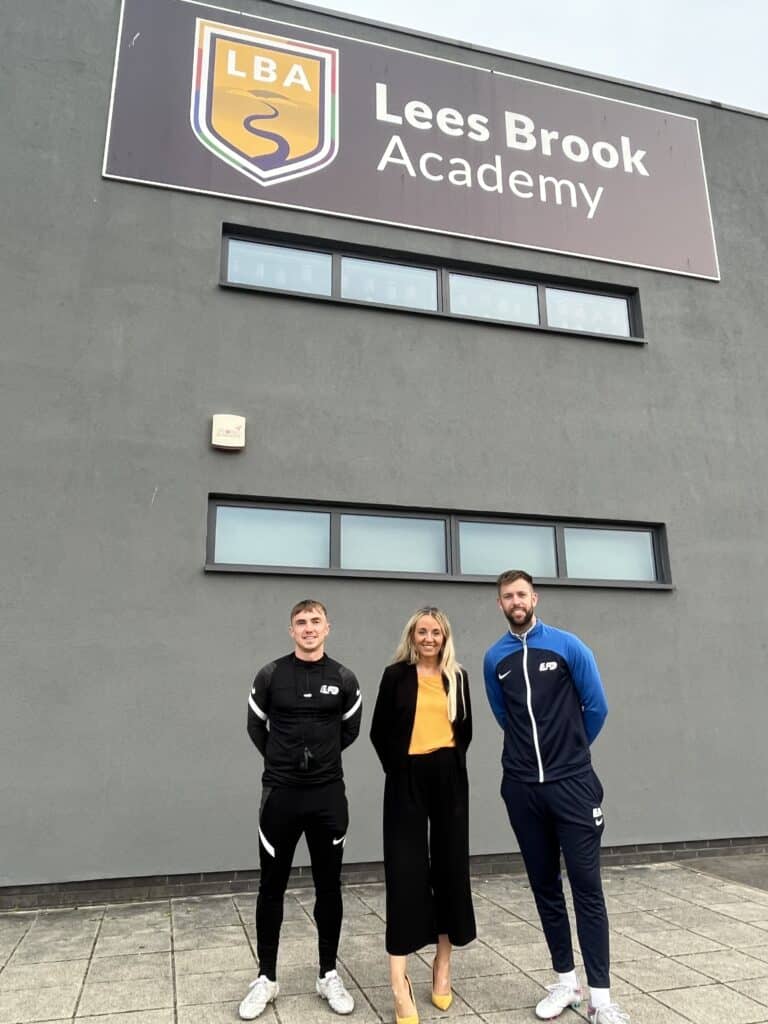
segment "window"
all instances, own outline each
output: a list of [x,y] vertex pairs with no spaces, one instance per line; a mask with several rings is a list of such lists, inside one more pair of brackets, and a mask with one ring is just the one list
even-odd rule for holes
[[547,323],[551,326],[586,333],[593,333],[626,336],[630,336],[629,310],[626,298],[613,296],[592,294],[582,291],[546,288]]
[[651,535],[646,531],[629,530],[591,529],[568,527],[564,529],[565,549],[569,576],[586,579],[631,579],[645,581],[656,580],[656,569]]
[[329,563],[329,528],[330,518],[327,513],[271,508],[220,506],[216,512],[216,535],[214,561],[223,564],[249,564],[270,566],[291,565],[307,568],[327,567]]
[[340,536],[341,546],[340,565],[342,569],[432,573],[447,573],[445,523],[441,520],[386,516],[341,514],[340,519]]
[[554,527],[548,526],[533,526],[510,523],[473,522],[459,521],[459,547],[461,572],[466,575],[497,576],[506,568],[513,566],[524,566],[530,574],[536,577],[557,577]]
[[348,257],[341,257],[341,297],[385,305],[392,305],[421,310],[437,310],[437,271]]
[[330,254],[288,248],[281,246],[260,244],[231,239],[228,246],[227,277],[231,283],[324,296],[331,296],[332,270],[332,259]]
[[443,265],[427,259],[419,264],[399,254],[357,246],[345,247],[344,251],[330,243],[262,232],[256,240],[225,226],[221,282],[223,286],[281,292],[320,300],[394,308],[429,315],[521,326],[534,330],[565,331],[616,340],[641,341],[639,305],[636,291],[608,286],[559,286],[559,282],[516,278],[484,266],[481,271]]
[[664,527],[659,524],[624,523],[487,515],[451,511],[310,503],[210,496],[206,570],[323,575],[431,579],[477,582],[492,580],[507,567],[526,568],[540,583],[668,589],[671,585]]
[[475,316],[480,318],[535,325],[539,325],[538,290],[535,285],[525,284],[475,276],[470,276],[451,273],[449,277],[450,299],[450,309],[453,314]]

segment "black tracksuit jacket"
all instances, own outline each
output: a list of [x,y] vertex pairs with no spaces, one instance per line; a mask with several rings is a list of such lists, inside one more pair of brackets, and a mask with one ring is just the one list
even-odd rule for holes
[[262,785],[266,787],[322,785],[343,779],[341,752],[355,740],[360,729],[362,700],[357,679],[349,669],[325,655],[318,661],[305,661],[289,654],[265,665],[256,675],[248,701],[248,734],[265,759]]

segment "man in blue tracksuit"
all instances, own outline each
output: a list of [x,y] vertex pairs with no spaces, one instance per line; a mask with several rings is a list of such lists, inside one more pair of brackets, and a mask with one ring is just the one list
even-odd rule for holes
[[596,661],[590,649],[576,636],[538,621],[534,612],[538,599],[531,576],[523,570],[507,570],[497,580],[498,604],[509,624],[508,631],[487,651],[484,661],[485,687],[492,710],[504,732],[502,796],[523,857],[558,980],[535,1008],[539,1019],[552,1019],[581,1002],[581,989],[574,967],[571,933],[563,892],[559,861],[562,852],[573,895],[577,930],[590,990],[588,1017],[590,1024],[628,1024],[629,1018],[610,998],[608,924],[600,874],[600,842],[604,827],[602,786],[591,765],[590,747],[607,717],[607,704]]

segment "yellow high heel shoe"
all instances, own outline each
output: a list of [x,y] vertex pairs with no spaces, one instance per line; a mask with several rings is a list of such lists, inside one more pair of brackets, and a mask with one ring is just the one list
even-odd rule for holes
[[432,989],[431,1000],[434,1006],[442,1011],[447,1011],[451,1006],[453,999],[453,995],[451,991],[446,994],[440,994],[435,991],[435,975],[437,960],[435,956],[432,969]]
[[[397,1007],[395,1003],[395,1018],[396,1024],[419,1024],[419,1017],[417,1012],[409,1016],[401,1017],[397,1015]],[[411,1001],[413,1004],[415,1009],[416,1005],[411,982],[408,976],[406,974],[405,980],[407,984]]]

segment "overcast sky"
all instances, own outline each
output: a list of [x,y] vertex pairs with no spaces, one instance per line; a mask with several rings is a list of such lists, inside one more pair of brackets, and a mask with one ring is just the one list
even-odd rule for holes
[[768,0],[604,0],[464,0],[460,3],[443,0],[308,0],[314,6],[351,13],[362,18],[386,22],[576,68],[768,113]]

